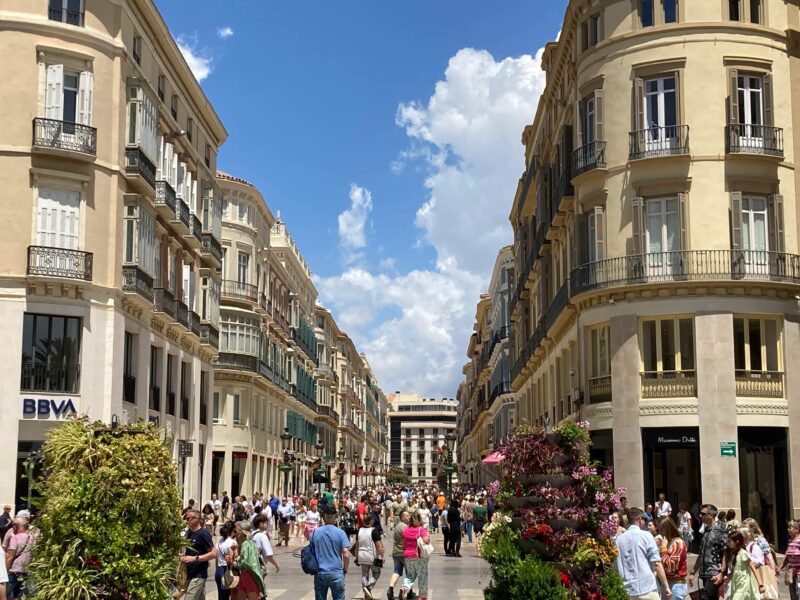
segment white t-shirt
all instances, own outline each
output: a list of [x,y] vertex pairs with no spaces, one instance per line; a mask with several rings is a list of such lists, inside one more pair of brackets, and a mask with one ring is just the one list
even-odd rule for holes
[[219,517],[221,513],[222,502],[218,499],[216,500],[211,500],[210,503],[211,503],[214,510],[215,516]]
[[318,511],[308,511],[305,516],[306,522],[308,526],[317,527],[319,524],[320,519],[320,515]]
[[262,556],[266,558],[273,556],[273,552],[269,538],[267,534],[263,531],[259,531],[253,536],[252,540],[255,545],[258,549]]
[[671,504],[666,500],[658,506],[657,513],[658,517],[668,516],[671,514],[672,510]]
[[233,538],[228,538],[220,541],[215,545],[216,553],[217,566],[228,566],[225,557],[231,550],[233,548],[237,546],[237,541]]

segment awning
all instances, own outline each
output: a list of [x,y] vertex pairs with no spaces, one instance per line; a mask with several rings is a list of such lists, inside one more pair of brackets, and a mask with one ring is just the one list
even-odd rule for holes
[[497,464],[503,461],[505,457],[500,451],[495,451],[489,455],[481,461],[484,464]]

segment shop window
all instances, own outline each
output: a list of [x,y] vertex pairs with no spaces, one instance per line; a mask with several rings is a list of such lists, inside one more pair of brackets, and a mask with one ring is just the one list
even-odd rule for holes
[[82,328],[80,318],[25,313],[23,323],[22,360],[22,373],[20,389],[25,391],[78,393],[80,376],[80,352]]
[[694,377],[695,366],[693,319],[688,317],[673,318],[650,320],[642,320],[640,326],[640,344],[643,373],[645,378],[663,378],[683,376]]
[[735,317],[733,321],[734,333],[734,358],[737,377],[750,374],[769,373],[780,373],[782,370],[780,352],[780,336],[781,328],[779,320],[775,318],[743,317]]

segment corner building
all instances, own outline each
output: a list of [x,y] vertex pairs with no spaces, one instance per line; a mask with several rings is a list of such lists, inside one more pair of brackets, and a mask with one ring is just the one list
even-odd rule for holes
[[559,41],[547,45],[542,61],[548,80],[533,123],[523,132],[526,164],[511,210],[517,280],[512,299],[513,384],[520,422],[539,423],[577,417],[590,421],[596,458],[615,467],[616,484],[627,487],[631,505],[640,505],[664,491],[672,503],[710,502],[758,520],[771,540],[782,540],[785,519],[800,515],[800,479],[793,474],[800,463],[800,332],[797,297],[800,272],[795,157],[799,139],[793,121],[797,114],[799,9],[796,5],[776,0],[705,2],[622,0],[597,3],[569,1]]
[[72,413],[109,423],[145,420],[157,423],[171,433],[184,499],[208,497],[211,447],[208,407],[213,381],[212,360],[217,352],[221,201],[214,179],[217,151],[228,135],[182,56],[152,0],[79,1],[9,0],[0,7],[2,72],[7,83],[0,90],[4,124],[0,130],[0,171],[7,200],[0,208],[3,225],[0,310],[5,328],[0,360],[7,370],[0,387],[0,438],[14,454],[0,466],[0,501],[20,504],[30,495],[22,461],[41,446],[48,429]]

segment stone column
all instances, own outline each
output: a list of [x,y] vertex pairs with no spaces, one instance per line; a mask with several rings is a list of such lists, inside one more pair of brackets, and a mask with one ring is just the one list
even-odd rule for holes
[[799,317],[795,314],[787,314],[784,318],[784,342],[783,346],[785,350],[784,369],[785,373],[785,394],[788,401],[789,418],[788,441],[789,464],[791,515],[796,519],[800,514],[800,477],[794,476],[793,465],[800,465],[800,406],[796,403],[800,396],[800,343],[800,328]]
[[613,433],[613,441],[615,485],[626,488],[629,506],[643,507],[644,495],[643,447],[639,415],[640,386],[639,375],[638,321],[635,314],[611,318],[609,325],[610,331],[610,344],[612,391]]
[[733,508],[740,515],[739,459],[721,456],[720,443],[732,441],[738,443],[735,375],[733,345],[733,317],[731,313],[698,313],[695,318],[695,349],[696,359],[701,478],[701,497],[703,503],[711,503],[720,508]]

